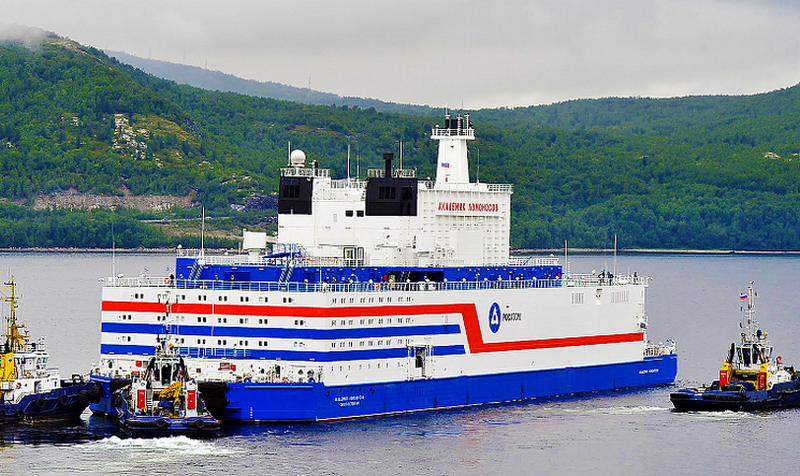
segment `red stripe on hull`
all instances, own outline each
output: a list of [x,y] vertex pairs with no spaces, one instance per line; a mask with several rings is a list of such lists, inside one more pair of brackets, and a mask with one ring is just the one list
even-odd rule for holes
[[[643,341],[644,335],[640,332],[617,334],[553,338],[503,342],[484,342],[475,304],[438,304],[398,306],[331,307],[283,306],[246,306],[231,304],[200,304],[178,303],[171,306],[171,313],[237,315],[277,317],[330,318],[359,317],[412,316],[439,314],[460,314],[463,321],[470,353],[479,353],[541,349],[637,342]],[[165,306],[158,303],[134,302],[102,301],[102,311],[141,312],[165,312]]]

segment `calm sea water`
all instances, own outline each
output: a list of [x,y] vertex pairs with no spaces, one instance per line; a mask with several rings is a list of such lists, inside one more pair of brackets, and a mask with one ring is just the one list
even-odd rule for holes
[[[671,411],[668,387],[628,391],[605,392],[565,398],[327,424],[289,425],[257,425],[229,427],[227,437],[202,442],[185,438],[119,439],[110,423],[84,414],[84,424],[68,428],[40,426],[0,428],[0,474],[352,474],[357,475],[412,474],[416,475],[623,474],[671,475],[688,472],[717,474],[756,470],[762,474],[794,474],[795,442],[800,440],[800,410],[760,413],[682,414]],[[785,362],[800,364],[800,258],[771,256],[622,256],[617,259],[616,270],[654,276],[647,294],[650,340],[676,339],[679,351],[679,385],[694,385],[713,380],[731,342],[737,338],[740,315],[739,294],[752,279],[759,294],[758,317]],[[0,271],[5,279],[12,272],[23,295],[18,314],[35,337],[45,333],[53,361],[65,376],[75,372],[84,373],[98,360],[101,277],[112,275],[112,256],[99,254],[26,254],[0,253]],[[174,264],[171,255],[117,255],[115,273],[165,275]],[[570,257],[573,273],[614,268],[614,259],[609,256]],[[736,456],[746,454],[746,463]]]

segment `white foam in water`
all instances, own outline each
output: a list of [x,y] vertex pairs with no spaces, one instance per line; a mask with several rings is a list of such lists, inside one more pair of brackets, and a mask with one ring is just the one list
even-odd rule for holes
[[96,444],[106,451],[123,450],[127,454],[138,449],[145,450],[150,456],[161,454],[171,459],[177,456],[226,456],[232,454],[231,450],[223,448],[211,441],[197,440],[182,435],[157,438],[121,438],[114,436],[100,440]]
[[770,418],[775,416],[775,412],[767,413],[739,412],[729,411],[725,411],[721,412],[686,412],[683,414],[692,418],[703,419],[713,421],[715,420],[720,421],[737,421],[747,419]]
[[655,412],[670,411],[671,407],[645,406],[613,406],[615,407],[600,408],[596,409],[595,412],[613,415],[624,415],[641,414]]
[[631,415],[658,412],[670,411],[672,407],[646,406],[613,406],[611,407],[590,408],[572,409],[568,409],[564,410],[569,413],[599,414],[614,415]]

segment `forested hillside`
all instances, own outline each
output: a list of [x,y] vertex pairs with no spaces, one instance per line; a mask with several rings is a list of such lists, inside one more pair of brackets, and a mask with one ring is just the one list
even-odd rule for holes
[[[237,211],[271,193],[277,184],[278,168],[286,162],[289,142],[338,176],[345,175],[347,145],[351,145],[353,170],[358,156],[361,170],[379,165],[381,153],[395,151],[403,140],[405,167],[418,167],[422,176],[432,175],[436,152],[429,135],[434,118],[378,112],[371,108],[316,106],[199,89],[160,79],[109,58],[103,52],[52,36],[44,44],[32,47],[16,44],[0,45],[0,198],[0,246],[110,246],[112,220],[128,246],[187,245],[185,238],[155,229],[142,219],[198,217],[200,208],[143,214],[132,211],[36,211],[29,209],[35,195],[71,190],[101,194],[163,194],[192,197],[212,215],[230,216],[229,226],[270,227],[263,219],[275,211]],[[584,100],[526,108],[471,111],[477,139],[470,147],[472,176],[483,181],[514,183],[512,246],[528,248],[555,248],[568,239],[572,247],[611,247],[615,233],[624,248],[800,250],[800,87],[751,96]]]
[[157,77],[213,91],[232,92],[267,98],[285,100],[298,103],[318,105],[333,105],[366,108],[373,107],[376,111],[405,113],[419,115],[434,115],[437,111],[427,106],[419,106],[386,102],[375,99],[341,96],[331,93],[304,88],[295,87],[273,82],[263,82],[242,79],[229,74],[193,66],[137,57],[123,52],[105,51],[105,53],[123,63],[133,66]]

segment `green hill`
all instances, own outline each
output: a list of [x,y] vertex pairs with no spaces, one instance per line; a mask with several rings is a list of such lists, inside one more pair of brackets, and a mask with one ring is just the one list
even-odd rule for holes
[[[374,108],[317,106],[200,89],[161,79],[120,63],[101,52],[52,35],[38,46],[0,44],[0,198],[0,246],[110,246],[110,220],[116,220],[117,232],[129,246],[192,245],[180,232],[146,223],[142,220],[197,218],[200,209],[173,209],[163,212],[32,210],[36,196],[72,190],[78,193],[190,196],[214,215],[232,217],[218,223],[234,232],[238,226],[269,228],[274,211],[235,212],[275,190],[279,167],[286,162],[288,147],[300,148],[337,176],[345,175],[347,146],[351,144],[353,169],[358,155],[361,170],[380,166],[381,152],[396,151],[403,140],[405,167],[418,167],[421,176],[432,175],[437,151],[430,138],[431,116],[378,112]],[[555,248],[567,240],[573,247],[611,247],[615,233],[625,248],[800,250],[800,155],[800,86],[753,96],[718,96],[663,99],[616,98],[571,101],[547,106],[471,111],[478,138],[471,146],[472,176],[483,181],[515,183],[512,246],[528,248]]]
[[374,109],[381,112],[391,112],[433,116],[439,111],[429,107],[385,102],[375,99],[341,96],[331,93],[290,86],[273,82],[262,82],[244,79],[228,74],[193,66],[137,57],[123,52],[105,51],[109,56],[157,77],[213,91],[232,92],[253,96],[283,100],[312,105],[333,105]]

